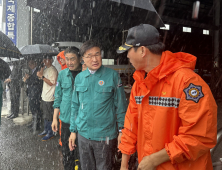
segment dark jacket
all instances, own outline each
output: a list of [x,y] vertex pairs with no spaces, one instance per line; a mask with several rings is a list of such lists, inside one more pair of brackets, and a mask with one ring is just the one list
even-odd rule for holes
[[28,86],[27,90],[27,94],[30,99],[34,98],[39,95],[41,95],[42,90],[42,86],[43,86],[41,79],[40,81],[37,75],[38,70],[36,67],[36,69],[30,76],[26,81],[26,83]]
[[22,81],[22,70],[21,66],[19,62],[15,62],[14,64],[13,62],[13,68],[11,72],[10,78],[11,80],[10,85],[9,83],[10,88],[15,88],[20,89]]

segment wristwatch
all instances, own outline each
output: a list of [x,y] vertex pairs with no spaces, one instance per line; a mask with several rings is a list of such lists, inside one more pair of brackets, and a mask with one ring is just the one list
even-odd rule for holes
[[42,76],[42,80],[43,79],[46,77]]
[[124,129],[124,127],[119,127],[119,133],[122,133],[122,129]]

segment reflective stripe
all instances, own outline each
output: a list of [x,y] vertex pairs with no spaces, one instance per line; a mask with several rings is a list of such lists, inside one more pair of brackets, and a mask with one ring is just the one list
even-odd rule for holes
[[149,99],[149,105],[152,105],[166,107],[171,107],[178,108],[179,106],[180,100],[179,98],[171,97],[160,97],[160,98],[156,96],[150,96]]

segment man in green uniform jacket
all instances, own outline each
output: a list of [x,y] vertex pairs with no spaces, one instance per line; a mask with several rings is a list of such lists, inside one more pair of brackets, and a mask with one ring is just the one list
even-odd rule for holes
[[52,129],[55,133],[58,129],[58,115],[60,110],[60,115],[59,117],[62,122],[61,131],[62,152],[63,154],[63,162],[64,168],[65,170],[76,169],[80,170],[79,161],[79,155],[77,151],[70,152],[68,140],[70,135],[70,129],[69,131],[70,124],[71,102],[72,95],[74,83],[75,78],[78,73],[81,72],[81,66],[80,61],[79,50],[75,48],[67,48],[64,53],[66,61],[67,67],[69,67],[65,69],[60,72],[58,76],[55,92],[54,96],[55,98],[53,108],[54,106],[54,112],[52,125]]
[[113,154],[117,146],[117,139],[118,131],[120,132],[118,138],[118,145],[122,134],[121,130],[124,124],[124,118],[126,111],[126,100],[124,91],[121,80],[117,72],[112,69],[102,66],[101,48],[97,42],[90,40],[83,44],[80,50],[80,53],[88,69],[78,74],[75,79],[74,88],[72,99],[72,106],[70,124],[70,129],[71,133],[69,143],[70,150],[75,149],[75,144],[76,134],[78,131],[78,140],[81,166],[83,170],[87,169],[96,170],[112,170],[112,162]]

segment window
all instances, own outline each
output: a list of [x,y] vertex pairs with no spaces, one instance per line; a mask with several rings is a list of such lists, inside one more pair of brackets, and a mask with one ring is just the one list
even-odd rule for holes
[[102,64],[105,65],[114,65],[114,59],[102,59]]
[[183,32],[190,32],[191,34],[191,28],[189,27],[183,27]]
[[203,30],[203,34],[205,35],[209,35],[209,30]]

